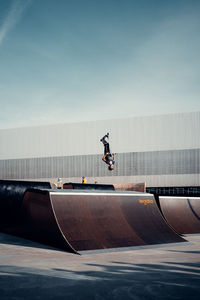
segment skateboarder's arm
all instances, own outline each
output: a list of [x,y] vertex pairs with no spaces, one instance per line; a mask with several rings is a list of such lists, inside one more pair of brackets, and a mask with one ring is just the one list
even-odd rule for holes
[[106,155],[105,154],[102,158],[102,159],[105,163],[106,159]]
[[115,162],[115,153],[113,153],[113,159]]

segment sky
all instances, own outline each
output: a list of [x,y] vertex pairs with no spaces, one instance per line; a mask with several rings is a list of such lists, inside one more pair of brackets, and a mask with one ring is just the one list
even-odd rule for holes
[[200,0],[44,0],[0,0],[0,129],[99,120],[195,111],[200,111]]

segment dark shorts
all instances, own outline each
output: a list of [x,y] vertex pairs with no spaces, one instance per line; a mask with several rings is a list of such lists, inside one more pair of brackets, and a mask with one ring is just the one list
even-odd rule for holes
[[110,150],[109,143],[105,143],[107,144],[104,144],[104,156],[106,153],[110,153]]

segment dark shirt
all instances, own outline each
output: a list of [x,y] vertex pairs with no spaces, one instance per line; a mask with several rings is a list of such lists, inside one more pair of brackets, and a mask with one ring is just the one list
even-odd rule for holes
[[109,152],[109,154],[107,154],[105,158],[106,162],[106,164],[110,165],[110,162],[111,160],[114,166],[115,161],[114,161],[112,156]]

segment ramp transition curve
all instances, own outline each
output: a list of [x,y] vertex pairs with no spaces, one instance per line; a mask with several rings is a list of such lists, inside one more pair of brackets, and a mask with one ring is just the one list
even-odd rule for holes
[[25,191],[29,188],[39,188],[37,189],[44,188],[48,189],[52,188],[50,182],[27,181],[9,180],[0,180],[0,229],[3,230],[6,228],[15,226],[17,225],[15,224],[20,222],[20,218],[21,208],[23,198]]
[[159,204],[162,212],[169,225],[173,227],[175,231],[179,233],[180,234],[195,234],[200,233],[200,197],[159,197]]
[[133,192],[70,190],[38,190],[33,189],[25,191],[22,207],[29,233],[29,238],[77,253],[82,251],[147,245],[180,242],[186,241],[169,227],[160,212],[154,199],[153,195],[141,193]]

